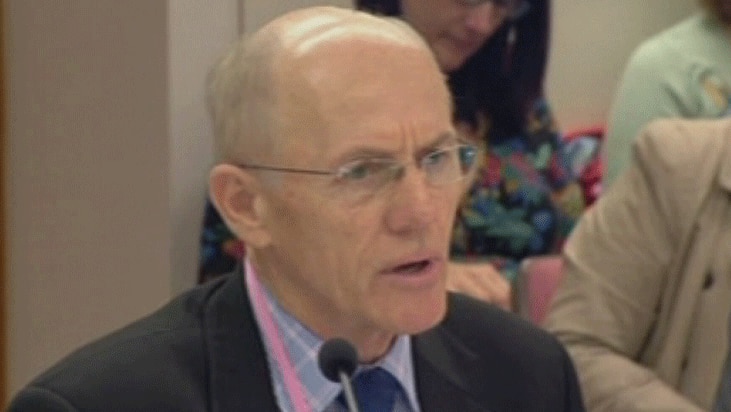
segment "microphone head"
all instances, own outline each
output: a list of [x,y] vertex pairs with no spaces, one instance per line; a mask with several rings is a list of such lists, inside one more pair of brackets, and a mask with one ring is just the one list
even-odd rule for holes
[[332,382],[340,382],[339,375],[339,371],[343,371],[350,377],[355,370],[357,365],[357,354],[356,350],[352,344],[346,340],[341,338],[334,338],[325,342],[322,346],[318,354],[318,364],[323,375]]

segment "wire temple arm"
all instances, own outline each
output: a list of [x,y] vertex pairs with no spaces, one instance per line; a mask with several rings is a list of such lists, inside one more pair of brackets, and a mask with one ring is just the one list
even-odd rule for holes
[[300,173],[318,175],[333,175],[334,173],[330,171],[318,170],[302,169],[294,168],[278,167],[261,165],[251,164],[234,164],[238,167],[244,169],[260,170],[281,172],[288,173]]

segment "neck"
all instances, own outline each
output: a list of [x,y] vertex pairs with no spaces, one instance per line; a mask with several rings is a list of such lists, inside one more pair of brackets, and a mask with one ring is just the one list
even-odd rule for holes
[[364,341],[353,341],[358,351],[359,363],[364,364],[372,364],[377,362],[387,354],[393,346],[397,336],[391,335],[386,336],[372,336]]
[[396,334],[371,326],[366,326],[355,317],[348,314],[343,314],[327,302],[321,304],[306,293],[292,293],[288,291],[292,286],[285,276],[281,276],[278,266],[266,264],[268,260],[247,251],[247,255],[258,281],[271,295],[282,309],[324,341],[336,337],[345,339],[352,343],[357,350],[359,363],[364,364],[375,363],[388,353],[396,339]]

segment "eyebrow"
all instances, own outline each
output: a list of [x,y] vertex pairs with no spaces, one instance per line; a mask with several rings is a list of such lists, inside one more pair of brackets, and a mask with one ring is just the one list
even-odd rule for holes
[[[396,154],[393,150],[370,147],[362,146],[364,147],[356,147],[337,157],[335,164],[336,165],[355,160],[371,158],[394,158]],[[452,130],[442,132],[435,138],[429,142],[418,147],[415,152],[418,158],[439,147],[448,144],[457,144],[463,141],[457,132]]]
[[417,158],[425,155],[429,152],[439,147],[447,145],[447,144],[452,145],[463,143],[463,139],[460,139],[459,133],[453,130],[441,133],[435,140],[428,144],[422,147],[417,149],[416,154],[417,154]]

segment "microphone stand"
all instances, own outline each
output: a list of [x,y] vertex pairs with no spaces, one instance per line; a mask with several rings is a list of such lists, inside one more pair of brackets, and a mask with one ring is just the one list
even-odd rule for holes
[[323,375],[329,380],[333,382],[339,382],[342,386],[347,408],[349,412],[360,412],[357,401],[350,378],[357,366],[357,353],[353,345],[343,338],[334,338],[325,342],[320,349],[318,355],[318,365]]
[[346,372],[342,368],[338,372],[339,377],[342,385],[347,407],[348,407],[349,412],[360,412],[350,380],[350,378]]

